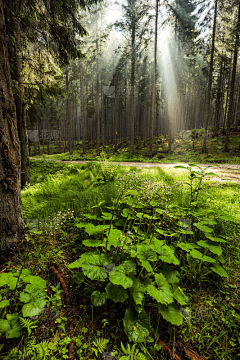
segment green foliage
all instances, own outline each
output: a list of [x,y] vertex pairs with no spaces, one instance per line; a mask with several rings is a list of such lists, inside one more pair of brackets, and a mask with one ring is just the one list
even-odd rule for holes
[[[38,276],[31,276],[29,269],[22,269],[18,272],[12,273],[1,273],[0,276],[0,300],[2,300],[0,303],[2,310],[0,313],[0,332],[5,334],[6,338],[11,338],[20,337],[22,334],[22,329],[26,327],[29,337],[31,333],[31,329],[35,328],[35,323],[28,319],[23,318],[39,315],[45,307],[47,295],[45,291],[46,285],[46,281]],[[14,308],[15,313],[12,312]],[[20,316],[21,312],[23,317]]]
[[139,351],[139,349],[136,349],[136,345],[135,343],[132,347],[128,344],[127,344],[126,349],[121,341],[121,346],[122,350],[125,355],[120,358],[119,360],[147,360],[147,358],[144,354]]
[[[84,239],[82,243],[84,247],[89,248],[96,247],[95,251],[88,251],[83,253],[78,260],[69,265],[69,268],[80,268],[85,276],[92,281],[92,294],[91,298],[93,305],[98,306],[105,303],[107,298],[125,304],[127,299],[130,305],[127,309],[123,321],[125,333],[131,341],[140,342],[147,340],[151,329],[151,319],[146,313],[147,299],[152,299],[158,306],[159,311],[163,318],[174,325],[182,325],[183,317],[180,311],[180,306],[186,305],[189,300],[179,285],[183,273],[190,274],[197,280],[200,273],[202,279],[207,278],[209,274],[217,274],[223,277],[228,275],[222,267],[222,251],[221,242],[225,240],[217,236],[217,227],[221,217],[226,221],[233,220],[216,209],[203,211],[199,207],[198,199],[203,178],[207,175],[206,169],[193,170],[194,163],[185,167],[189,172],[189,201],[186,208],[172,208],[171,213],[166,211],[166,204],[161,208],[157,198],[162,195],[154,191],[147,194],[148,198],[142,198],[145,189],[138,191],[144,185],[135,180],[135,188],[131,187],[131,179],[128,183],[131,188],[126,188],[124,184],[120,186],[118,198],[108,214],[102,210],[102,216],[94,217],[89,214],[84,214],[82,218],[88,218],[91,222],[86,223],[77,221],[76,226],[81,232]],[[101,290],[94,290],[97,283]],[[168,230],[170,222],[172,229]],[[178,248],[178,257],[175,255]],[[194,181],[198,182],[196,187]]]
[[99,338],[97,339],[95,340],[97,341],[93,341],[93,346],[94,344],[95,348],[93,347],[92,349],[97,357],[99,353],[102,354],[106,348],[109,341],[109,340],[103,338]]

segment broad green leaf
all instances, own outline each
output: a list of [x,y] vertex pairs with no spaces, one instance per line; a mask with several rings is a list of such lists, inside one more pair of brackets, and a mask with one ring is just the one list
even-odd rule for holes
[[194,259],[198,259],[201,260],[203,256],[203,254],[197,250],[195,249],[193,249],[190,253],[190,254]]
[[173,284],[173,295],[174,299],[176,299],[180,305],[185,305],[189,300],[189,298],[185,295],[183,291],[177,284]]
[[214,211],[218,218],[222,220],[229,221],[230,221],[234,222],[235,220],[231,215],[227,214],[222,211],[218,209],[214,209]]
[[194,259],[197,259],[202,261],[205,262],[215,263],[216,261],[216,260],[212,258],[207,256],[203,256],[203,254],[197,250],[196,251],[195,249],[191,251],[190,254]]
[[94,291],[91,296],[91,301],[94,306],[101,306],[105,304],[106,302],[106,293],[102,293],[98,291]]
[[129,208],[125,208],[122,210],[122,214],[121,215],[126,218],[129,216],[130,210]]
[[45,306],[46,304],[46,299],[47,295],[45,291],[31,284],[28,284],[25,289],[25,291],[20,293],[20,301],[24,302],[25,304],[22,309],[23,317],[27,317],[27,316],[31,317],[34,316],[39,315]]
[[77,260],[69,265],[69,268],[77,268],[81,267],[83,272],[85,276],[89,277],[91,280],[95,280],[104,281],[107,277],[107,273],[104,268],[105,265],[106,267],[109,263],[109,259],[107,255],[105,254],[99,254],[92,252],[88,252],[83,254],[82,255],[79,260]]
[[189,243],[185,243],[181,242],[182,243],[178,243],[177,246],[181,248],[183,250],[189,252],[194,249],[198,248],[199,247],[194,244]]
[[17,314],[7,314],[7,320],[11,328],[5,331],[5,335],[7,339],[16,338],[20,337],[22,333],[21,332],[21,325],[19,321],[19,315]]
[[128,297],[127,291],[118,286],[114,285],[113,285],[110,281],[106,287],[106,293],[108,297],[108,298],[117,303],[118,302],[122,302],[123,304]]
[[133,279],[132,294],[134,301],[136,305],[141,305],[143,301],[145,292],[146,292],[146,288],[138,279],[134,277]]
[[207,262],[214,263],[216,262],[216,260],[208,256],[203,256],[203,258],[201,259],[203,262]]
[[93,235],[99,234],[103,232],[110,227],[108,226],[110,225],[96,225],[96,226],[90,223],[88,223],[85,228],[86,234],[87,232],[90,236]]
[[135,270],[136,266],[134,262],[129,260],[128,261],[124,261],[121,265],[115,267],[109,274],[109,280],[115,285],[120,285],[126,289],[132,287],[133,283],[133,282],[132,278],[127,275],[135,273]]
[[104,266],[108,265],[110,263],[106,254],[99,254],[97,255],[90,255],[86,261],[82,264],[82,270],[85,276],[89,277],[92,280],[104,281],[107,277],[107,274],[104,268]]
[[228,275],[226,271],[218,264],[217,264],[213,267],[210,268],[216,273],[222,277],[228,277]]
[[140,260],[141,265],[145,268],[148,272],[153,273],[153,269],[151,265],[148,261],[144,260]]
[[96,220],[97,219],[97,215],[93,214],[83,214],[83,216],[91,220]]
[[157,283],[158,288],[157,288],[153,285],[152,284],[147,286],[147,293],[152,297],[158,301],[159,303],[166,304],[173,302],[173,295],[171,291],[170,287],[164,275],[162,274],[155,274],[155,279]]
[[113,214],[105,212],[102,212],[102,213],[101,217],[105,220],[112,220],[113,216]]
[[159,304],[159,311],[162,315],[164,319],[170,322],[171,324],[176,325],[181,325],[183,322],[183,317],[181,313],[180,314],[180,309],[174,304],[167,305],[169,306]]
[[181,165],[177,165],[173,167],[177,169],[179,168],[188,170],[189,168],[189,167]]
[[165,240],[160,240],[154,237],[151,242],[150,246],[153,251],[161,254],[162,248],[162,247],[165,243]]
[[83,222],[81,222],[74,225],[78,228],[85,228],[87,225],[87,223]]
[[6,307],[10,305],[10,301],[8,300],[4,300],[0,301],[0,308],[2,308]]
[[165,264],[162,264],[163,270],[161,270],[161,271],[166,278],[169,284],[175,284],[179,283],[180,279],[179,280],[180,275],[178,271]]
[[206,237],[210,240],[214,242],[226,243],[225,242],[227,241],[221,238],[212,236],[209,234],[205,234]]
[[120,240],[122,236],[122,231],[118,229],[111,228],[110,232],[108,236],[108,244],[113,246],[117,246],[120,242]]
[[205,176],[215,176],[219,177],[219,175],[218,175],[213,172],[208,172],[210,173],[206,173]]
[[2,319],[0,319],[0,333],[3,332],[5,332],[11,329],[10,322],[9,324],[8,320]]
[[29,275],[27,276],[26,276],[22,278],[23,282],[29,283],[40,289],[42,289],[46,288],[46,282],[45,280],[38,276]]
[[148,261],[156,261],[157,259],[157,255],[156,253],[151,247],[144,244],[140,244],[142,245],[137,245],[137,256],[139,260]]
[[81,284],[84,280],[84,274],[82,272],[78,272],[74,274],[72,278],[72,281],[76,284]]
[[210,227],[201,222],[197,223],[192,224],[200,230],[204,232],[205,233],[211,233],[213,232],[213,228]]
[[163,245],[161,249],[158,252],[159,256],[159,260],[160,259],[165,262],[170,264],[179,265],[180,262],[179,261],[174,254],[174,250],[170,247],[167,245]]
[[129,307],[126,311],[123,321],[124,330],[130,342],[131,341],[141,343],[145,341],[149,334],[152,330],[150,320],[148,315],[143,311],[141,313],[137,313],[133,307]]
[[201,247],[208,248],[211,252],[220,256],[222,254],[222,250],[221,246],[217,245],[213,245],[208,241],[200,240],[202,241],[198,241],[197,244],[201,246]]
[[14,290],[16,286],[17,282],[17,277],[16,277],[11,273],[1,273],[0,276],[0,287],[2,287],[6,285],[9,286],[10,290]]
[[94,239],[89,239],[87,240],[83,240],[82,242],[84,246],[89,247],[98,247],[102,244],[102,240]]

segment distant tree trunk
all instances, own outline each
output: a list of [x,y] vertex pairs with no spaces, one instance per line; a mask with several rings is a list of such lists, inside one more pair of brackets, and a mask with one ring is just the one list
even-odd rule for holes
[[218,134],[219,129],[220,125],[220,112],[222,96],[222,86],[223,68],[223,59],[221,59],[220,72],[220,74],[218,84],[217,96],[216,107],[215,125],[214,128],[214,136],[217,136]]
[[207,132],[209,123],[210,113],[211,93],[212,84],[213,70],[214,51],[215,47],[215,42],[216,26],[217,12],[218,4],[218,0],[215,0],[214,22],[213,26],[212,43],[211,55],[210,64],[209,76],[208,87],[207,108],[207,112],[205,118],[205,124],[204,139],[202,148],[202,152],[205,153],[207,152],[207,148],[206,144],[207,138]]
[[70,107],[69,90],[69,72],[67,68],[66,70],[66,94],[67,98],[66,99],[66,118],[67,132],[68,146],[68,150],[71,155],[72,153],[72,127],[71,122],[72,124],[71,118]]
[[96,107],[97,125],[97,154],[99,157],[100,153],[100,117],[99,100],[99,55],[99,47],[98,42],[99,44],[99,39],[97,39],[97,75],[96,93]]
[[156,92],[156,81],[157,61],[157,47],[158,27],[158,8],[159,0],[156,0],[156,7],[155,26],[155,35],[154,54],[154,67],[153,74],[152,93],[152,103],[151,116],[150,135],[150,156],[152,156],[153,146],[153,138],[154,128],[155,112]]
[[86,140],[86,125],[85,106],[84,90],[83,79],[83,73],[82,66],[82,62],[81,58],[79,62],[80,78],[80,93],[81,111],[81,120],[82,138],[82,150],[83,154],[85,154]]
[[21,180],[20,176],[21,168],[21,161],[20,144],[18,136],[17,125],[16,110],[11,86],[12,82],[10,72],[7,43],[5,17],[4,14],[3,1],[0,0],[0,252],[4,251],[13,241],[17,241],[19,236],[22,236],[24,232],[24,226],[20,194],[21,190]]
[[135,50],[136,26],[135,4],[135,0],[129,0],[131,4],[131,9],[132,15],[131,13],[132,18],[131,25],[131,53],[132,51],[131,58],[131,83],[130,102],[130,151],[133,155],[134,151],[134,142],[135,114],[135,55],[136,57]]
[[17,122],[18,134],[20,142],[21,154],[21,186],[22,188],[29,184],[30,184],[30,163],[29,158],[28,137],[27,133],[26,110],[25,99],[23,79],[22,72],[23,68],[22,63],[22,52],[21,39],[20,37],[21,31],[18,19],[17,18],[17,1],[12,0],[9,4],[10,7],[9,16],[10,21],[9,26],[13,36],[14,40],[14,45],[10,48],[12,68],[12,79],[16,81],[17,87],[16,87],[14,96],[16,108]]
[[240,3],[239,1],[238,8],[238,13],[237,28],[235,41],[235,45],[233,61],[232,70],[231,85],[230,89],[229,102],[228,112],[227,119],[227,126],[225,142],[223,152],[227,152],[229,151],[229,147],[230,131],[233,114],[234,106],[235,83],[238,55],[239,40],[240,20]]

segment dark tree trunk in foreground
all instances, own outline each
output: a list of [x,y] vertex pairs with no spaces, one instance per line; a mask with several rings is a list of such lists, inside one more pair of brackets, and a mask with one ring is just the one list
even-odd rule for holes
[[209,124],[210,113],[211,93],[212,84],[213,70],[214,51],[215,45],[216,24],[217,14],[218,0],[215,0],[215,4],[214,21],[213,27],[212,42],[211,56],[210,63],[209,77],[208,88],[207,107],[207,113],[205,119],[205,124],[204,139],[203,143],[202,152],[206,153],[207,149],[206,143],[207,139],[207,131]]
[[234,112],[234,102],[235,86],[236,74],[237,66],[238,54],[239,40],[240,20],[240,2],[239,2],[237,26],[236,36],[235,41],[235,45],[233,61],[232,72],[231,83],[229,99],[229,103],[227,119],[227,126],[225,142],[224,147],[224,152],[228,152],[229,150],[230,129]]
[[22,72],[23,68],[22,63],[22,51],[20,33],[20,27],[19,22],[17,19],[17,1],[12,1],[11,8],[9,12],[10,24],[10,29],[12,33],[14,41],[14,44],[11,50],[12,72],[12,79],[16,82],[17,86],[14,97],[15,99],[17,122],[18,134],[20,142],[21,152],[21,186],[22,188],[28,184],[30,184],[30,163],[29,158],[28,137],[27,133],[26,110],[23,80]]
[[4,250],[12,241],[16,241],[24,232],[24,226],[21,203],[20,193],[21,189],[20,178],[21,161],[20,152],[20,146],[17,129],[16,110],[11,85],[11,80],[7,45],[5,20],[2,0],[0,0],[0,252]]

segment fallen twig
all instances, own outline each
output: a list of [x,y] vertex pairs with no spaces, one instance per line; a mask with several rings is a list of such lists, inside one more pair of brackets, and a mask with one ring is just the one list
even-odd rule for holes
[[205,360],[205,359],[192,350],[190,349],[184,348],[185,354],[189,359],[194,360]]
[[[49,268],[53,271],[57,278],[60,282],[66,297],[66,302],[68,306],[68,312],[70,312],[71,304],[71,302],[69,292],[65,282],[62,276],[55,267],[55,266],[51,264]],[[69,319],[69,323],[70,331],[69,336],[72,337],[73,337],[74,331],[74,321],[72,316],[70,316]],[[74,344],[73,340],[70,344],[69,349],[68,356],[69,354],[69,359],[74,359]]]
[[158,342],[159,340],[159,342],[162,346],[170,355],[172,359],[177,360],[181,360],[181,359],[178,355],[173,353],[173,352],[163,341],[159,339]]

